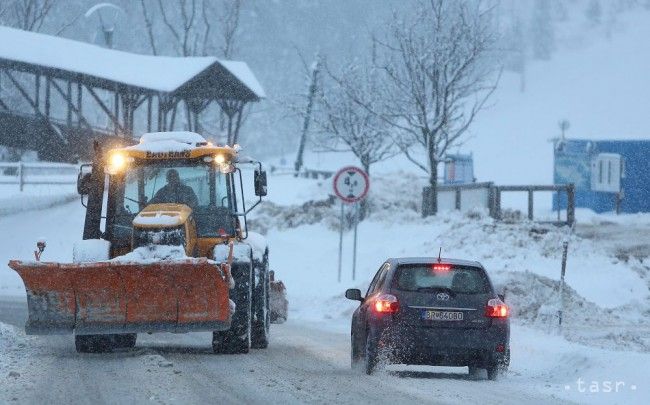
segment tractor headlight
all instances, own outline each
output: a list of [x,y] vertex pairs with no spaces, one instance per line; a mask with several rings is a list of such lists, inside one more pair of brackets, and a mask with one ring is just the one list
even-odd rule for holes
[[110,156],[108,164],[107,169],[108,174],[113,175],[117,174],[124,169],[127,164],[128,160],[122,153],[115,153]]
[[221,165],[225,163],[226,159],[224,155],[222,154],[216,154],[214,158],[215,163],[219,165]]

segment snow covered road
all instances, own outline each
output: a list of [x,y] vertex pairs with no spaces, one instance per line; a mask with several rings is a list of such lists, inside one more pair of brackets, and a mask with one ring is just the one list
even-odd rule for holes
[[[283,325],[273,325],[270,347],[266,350],[254,350],[248,355],[225,356],[211,354],[210,333],[139,335],[136,349],[107,354],[76,354],[72,336],[25,336],[22,331],[26,314],[24,288],[19,276],[0,263],[0,403],[350,403],[528,403],[617,403],[624,404],[647,403],[650,393],[646,378],[650,373],[650,352],[625,350],[629,347],[647,347],[644,342],[632,346],[624,339],[643,339],[640,332],[631,337],[618,334],[607,337],[603,348],[571,342],[562,337],[513,320],[511,371],[500,380],[494,382],[469,377],[465,368],[446,368],[394,367],[391,371],[369,376],[354,374],[349,367],[349,302],[339,298],[344,285],[323,283],[332,269],[327,264],[329,231],[313,226],[270,231],[274,264],[287,284],[291,303],[290,321]],[[72,242],[80,238],[83,220],[83,209],[77,201],[50,209],[0,217],[0,261],[31,256],[37,236],[48,239],[47,260],[70,261]],[[362,257],[370,275],[382,247],[367,243]],[[369,222],[370,227],[388,226],[399,231],[399,225]],[[612,383],[624,383],[616,393],[611,391]],[[432,223],[421,225],[423,230],[441,226]],[[297,258],[294,253],[297,248],[305,253]],[[463,225],[464,218],[449,217]],[[604,332],[591,321],[595,331]],[[519,254],[512,261],[522,260]],[[313,235],[308,242],[305,234]]]
[[[346,334],[322,331],[315,325],[295,322],[274,326],[269,350],[253,350],[249,355],[218,356],[211,353],[210,334],[202,333],[179,335],[164,334],[140,335],[136,349],[109,354],[79,354],[75,352],[72,336],[28,337],[22,347],[18,348],[29,355],[12,357],[11,370],[20,376],[1,376],[7,383],[0,390],[0,403],[105,403],[110,404],[139,403],[387,403],[505,403],[551,404],[562,402],[525,384],[512,384],[506,379],[496,382],[472,379],[461,369],[433,369],[426,371],[400,371],[369,376],[353,373],[349,368],[349,341]],[[0,322],[21,322],[26,313],[23,301],[17,298],[2,298],[0,308],[11,308],[11,311],[0,311]]]

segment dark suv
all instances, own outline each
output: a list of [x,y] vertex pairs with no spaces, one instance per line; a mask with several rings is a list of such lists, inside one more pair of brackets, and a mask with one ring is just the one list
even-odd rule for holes
[[371,374],[379,364],[393,363],[417,365],[468,366],[471,374],[475,374],[478,368],[485,368],[489,379],[496,379],[498,374],[506,370],[509,364],[509,309],[504,302],[504,297],[496,294],[485,270],[480,263],[473,261],[433,258],[400,258],[387,260],[381,267],[371,283],[365,298],[358,289],[346,290],[346,298],[362,302],[353,314],[351,330],[351,360],[353,368],[365,369],[366,373]]

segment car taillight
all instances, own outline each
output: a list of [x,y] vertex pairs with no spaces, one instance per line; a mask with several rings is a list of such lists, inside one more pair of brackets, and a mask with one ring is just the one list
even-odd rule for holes
[[380,313],[395,313],[399,311],[399,303],[396,297],[390,294],[384,294],[377,297],[374,302],[374,308],[375,312]]
[[485,316],[492,318],[504,318],[508,317],[509,313],[509,308],[504,302],[499,299],[495,298],[496,299],[490,299],[487,304],[485,310]]

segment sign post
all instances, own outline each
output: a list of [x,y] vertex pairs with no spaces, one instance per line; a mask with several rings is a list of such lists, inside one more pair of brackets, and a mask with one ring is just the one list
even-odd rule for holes
[[336,195],[341,201],[341,212],[340,223],[339,246],[338,269],[338,281],[341,282],[342,264],[342,257],[344,218],[344,204],[355,204],[354,211],[354,222],[355,220],[353,251],[353,264],[352,275],[353,281],[356,277],[357,236],[359,217],[359,202],[366,198],[370,185],[369,178],[366,172],[359,168],[354,166],[348,166],[339,170],[335,175],[333,181],[333,188]]

